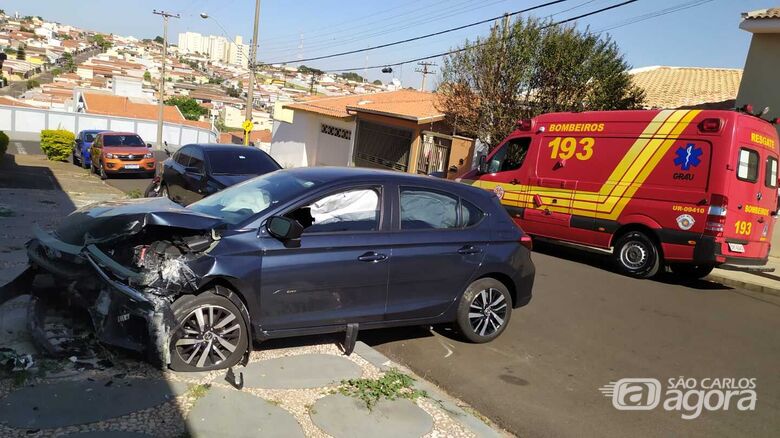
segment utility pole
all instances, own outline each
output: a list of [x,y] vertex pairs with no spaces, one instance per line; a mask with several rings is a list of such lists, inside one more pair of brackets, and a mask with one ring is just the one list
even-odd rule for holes
[[165,69],[167,55],[168,33],[168,26],[169,18],[180,18],[179,14],[170,13],[163,11],[153,10],[153,14],[162,16],[164,21],[163,44],[161,65],[161,70],[159,90],[158,117],[157,136],[157,148],[158,150],[162,149],[163,143],[164,111],[164,105]]
[[422,73],[422,80],[421,84],[420,91],[425,91],[425,84],[427,75],[437,73],[428,69],[428,67],[437,66],[437,64],[425,61],[417,63],[423,68],[421,69],[415,69],[416,72]]
[[[258,36],[258,29],[261,0],[256,0],[253,29],[253,37],[251,43],[249,66],[250,75],[248,85],[246,110],[244,123],[245,127],[244,145],[249,145],[249,132],[251,131],[251,127],[253,110],[253,100],[256,62],[257,58]],[[245,129],[250,126],[249,130]]]

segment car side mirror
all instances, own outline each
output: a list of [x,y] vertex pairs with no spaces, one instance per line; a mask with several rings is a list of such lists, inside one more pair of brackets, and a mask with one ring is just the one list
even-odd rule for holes
[[272,216],[266,223],[266,229],[270,235],[284,242],[292,240],[299,239],[303,231],[303,226],[296,220],[281,216]]
[[75,140],[76,144],[80,145],[82,144],[82,140],[81,139],[77,139]]
[[488,171],[489,166],[488,168],[487,156],[483,154],[479,156],[478,167],[478,172],[481,174],[487,173]]
[[151,149],[153,147],[151,143],[147,143],[146,146]]

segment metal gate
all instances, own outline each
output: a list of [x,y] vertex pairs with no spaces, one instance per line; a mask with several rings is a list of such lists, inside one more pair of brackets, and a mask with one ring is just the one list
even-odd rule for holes
[[387,168],[406,172],[409,164],[409,153],[413,135],[411,130],[401,129],[364,121],[359,121],[354,156],[355,165],[362,167]]
[[452,140],[445,138],[424,133],[422,146],[419,153],[417,169],[417,173],[428,175],[439,172],[446,172],[449,161]]

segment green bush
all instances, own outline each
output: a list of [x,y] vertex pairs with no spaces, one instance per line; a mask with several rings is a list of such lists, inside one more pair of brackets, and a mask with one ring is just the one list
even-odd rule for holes
[[0,160],[1,160],[7,150],[8,145],[9,143],[9,138],[4,132],[0,131]]
[[49,160],[60,161],[67,161],[68,157],[71,155],[75,139],[74,133],[66,130],[42,130],[40,136],[40,144],[41,148]]

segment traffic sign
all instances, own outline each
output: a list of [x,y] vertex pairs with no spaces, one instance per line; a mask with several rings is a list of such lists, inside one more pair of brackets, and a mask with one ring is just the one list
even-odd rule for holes
[[248,132],[252,131],[253,127],[253,125],[252,121],[248,120],[245,120],[242,125],[244,131]]

